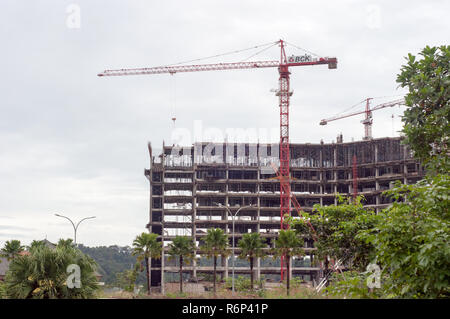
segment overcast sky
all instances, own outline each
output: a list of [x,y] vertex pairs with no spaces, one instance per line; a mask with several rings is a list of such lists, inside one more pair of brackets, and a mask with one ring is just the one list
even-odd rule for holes
[[[160,66],[210,56],[272,42],[282,39],[322,56],[337,56],[338,70],[330,70],[325,66],[291,68],[291,87],[294,93],[291,99],[290,130],[291,142],[331,142],[341,132],[345,141],[360,140],[363,135],[362,115],[319,126],[320,120],[346,110],[367,97],[383,97],[374,100],[374,104],[397,98],[405,92],[394,82],[407,53],[417,54],[424,46],[448,44],[450,29],[450,1],[255,1],[128,1],[96,0],[74,1],[51,0],[44,1],[2,0],[0,14],[1,65],[0,144],[0,247],[6,240],[17,239],[28,245],[33,238],[53,241],[74,236],[70,222],[53,215],[58,212],[77,221],[84,217],[95,215],[96,219],[84,221],[78,231],[78,242],[89,246],[110,245],[130,245],[135,236],[144,231],[148,218],[149,185],[143,173],[149,166],[147,142],[160,149],[164,139],[169,144],[174,129],[192,132],[196,120],[204,129],[213,128],[224,134],[227,130],[252,128],[261,132],[275,131],[275,141],[278,133],[279,111],[277,98],[270,90],[277,87],[278,75],[276,68],[249,70],[101,78],[95,75],[105,69]],[[398,136],[403,108],[395,107],[374,112],[373,137]],[[259,50],[254,49],[197,63],[234,62],[245,60]],[[279,60],[279,48],[275,46],[248,60]],[[287,46],[287,55],[305,53],[292,46]],[[351,110],[364,109],[362,103]],[[175,124],[170,120],[174,115],[177,119]]]

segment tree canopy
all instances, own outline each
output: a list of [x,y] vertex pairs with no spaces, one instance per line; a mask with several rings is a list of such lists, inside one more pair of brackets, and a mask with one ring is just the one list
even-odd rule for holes
[[449,90],[450,84],[450,46],[431,47],[427,46],[419,53],[420,58],[408,53],[407,63],[401,67],[401,71],[397,76],[397,81],[401,87],[407,87],[409,91],[405,98],[407,108],[402,119],[404,123],[403,132],[405,136],[405,143],[409,145],[414,152],[416,157],[422,160],[429,168],[442,173],[447,173],[450,169],[449,155],[450,133],[450,94]]
[[[93,259],[85,255],[79,250],[73,246],[59,245],[53,249],[44,245],[37,245],[28,254],[15,257],[11,262],[5,278],[5,290],[8,298],[21,299],[63,299],[67,298],[71,299],[90,298],[94,297],[98,286],[95,274],[96,265]],[[70,287],[69,283],[71,272],[68,272],[68,265],[77,265],[79,269],[80,286]]]

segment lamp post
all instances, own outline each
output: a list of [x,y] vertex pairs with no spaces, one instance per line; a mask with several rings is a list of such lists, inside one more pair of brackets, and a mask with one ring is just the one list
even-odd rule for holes
[[232,216],[232,294],[233,296],[235,291],[234,278],[235,262],[235,252],[234,254],[235,248],[235,218],[240,211],[245,208],[249,208],[254,206],[252,205],[244,206],[240,207],[233,215],[232,213],[228,206],[225,206],[220,203],[215,203],[220,207],[225,207],[230,215]]
[[82,221],[83,221],[87,219],[92,219],[97,217],[95,216],[87,217],[82,219],[75,225],[73,221],[68,217],[62,215],[56,214],[55,215],[55,216],[65,218],[70,221],[74,229],[74,243],[76,246],[76,234],[78,227]]

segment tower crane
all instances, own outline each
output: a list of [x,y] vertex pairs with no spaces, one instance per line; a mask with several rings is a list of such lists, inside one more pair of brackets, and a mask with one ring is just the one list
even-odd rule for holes
[[281,229],[285,228],[285,224],[282,217],[286,214],[290,215],[291,207],[290,175],[289,130],[289,101],[293,91],[290,91],[290,73],[289,68],[299,66],[328,65],[329,69],[337,69],[337,58],[333,57],[312,57],[312,55],[307,54],[300,56],[287,56],[285,50],[285,41],[281,40],[274,43],[279,45],[280,49],[280,60],[245,62],[222,63],[187,65],[163,66],[144,68],[105,70],[97,75],[101,77],[114,76],[143,75],[147,75],[168,73],[172,74],[184,72],[216,71],[246,69],[256,69],[277,67],[279,74],[279,86],[276,94],[279,98],[280,118],[280,133],[279,158],[280,162],[279,173],[281,175],[280,182],[280,203]]
[[364,111],[359,111],[341,115],[337,115],[320,121],[320,125],[325,125],[329,122],[349,117],[361,114],[365,114],[365,118],[360,123],[364,124],[365,134],[363,138],[364,140],[368,140],[372,139],[372,125],[373,123],[372,112],[381,109],[388,107],[392,107],[396,105],[405,105],[405,102],[403,98],[388,102],[380,104],[370,108],[370,101],[374,98],[366,98],[366,106]]

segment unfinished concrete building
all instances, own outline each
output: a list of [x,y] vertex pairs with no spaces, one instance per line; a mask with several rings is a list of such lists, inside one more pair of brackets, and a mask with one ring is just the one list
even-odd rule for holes
[[[151,261],[151,282],[153,287],[161,286],[165,274],[178,272],[178,267],[167,259],[167,244],[177,235],[192,236],[198,245],[208,228],[222,228],[231,240],[232,219],[224,205],[234,212],[237,206],[254,205],[241,210],[235,221],[235,244],[244,233],[259,232],[270,246],[280,230],[280,186],[269,163],[278,163],[278,144],[223,144],[197,143],[189,147],[163,146],[163,152],[155,157],[149,143],[150,167],[144,171],[150,183],[150,218],[147,227],[150,232],[156,233],[164,244],[164,258]],[[357,180],[357,192],[365,197],[364,205],[378,211],[388,206],[392,200],[381,195],[383,191],[390,188],[396,180],[410,184],[422,178],[424,173],[420,163],[413,159],[410,150],[401,143],[401,138],[385,138],[343,143],[341,138],[338,143],[326,144],[290,144],[291,167],[291,189],[304,211],[311,212],[314,204],[327,205],[337,204],[336,194],[353,195],[353,156],[356,155]],[[318,279],[320,268],[314,257],[313,241],[305,240],[306,257],[293,260],[291,270],[293,276],[300,276],[307,280]],[[255,268],[257,278],[261,275],[280,277],[280,261],[258,261]],[[207,263],[204,258],[203,263],[197,262],[184,267],[189,276],[196,277],[201,273],[212,273],[212,263]],[[230,257],[221,261],[217,269],[224,277],[232,276]],[[235,274],[249,274],[249,267],[236,261]],[[240,253],[236,247],[235,254]]]

